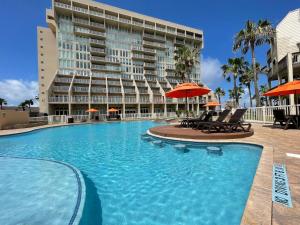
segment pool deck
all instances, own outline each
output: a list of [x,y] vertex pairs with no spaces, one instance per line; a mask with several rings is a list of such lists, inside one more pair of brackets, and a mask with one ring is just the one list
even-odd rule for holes
[[[254,225],[258,224],[263,225],[280,225],[300,225],[300,158],[288,157],[286,153],[300,154],[300,130],[285,130],[268,126],[264,126],[260,124],[253,124],[254,136],[237,139],[215,140],[201,140],[204,142],[230,142],[249,143],[261,145],[264,147],[254,180],[247,203],[241,223],[244,225]],[[288,176],[292,199],[293,208],[287,208],[281,205],[272,202],[272,169],[273,163],[285,163],[287,168]],[[46,126],[12,130],[0,130],[0,136],[22,133],[62,125],[44,125]],[[181,129],[180,132],[186,131],[190,133],[189,129]],[[195,141],[195,139],[190,139],[191,141]]]

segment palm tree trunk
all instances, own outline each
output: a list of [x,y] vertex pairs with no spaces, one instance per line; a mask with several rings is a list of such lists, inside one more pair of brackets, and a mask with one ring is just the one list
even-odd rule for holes
[[252,99],[251,86],[250,85],[246,86],[248,87],[249,97],[250,103],[250,107],[252,107]]
[[219,98],[220,110],[220,112],[222,108],[221,104],[222,106],[221,101],[221,96],[219,96]]
[[236,76],[234,76],[234,88],[235,102],[235,107],[238,107],[239,102],[237,101],[239,101],[237,89],[237,83],[236,85],[237,80],[236,82]]
[[258,83],[256,67],[256,62],[254,48],[255,50],[254,44],[255,43],[251,44],[251,48],[252,60],[253,76],[255,92],[256,107],[259,107],[261,105],[260,102],[259,94]]

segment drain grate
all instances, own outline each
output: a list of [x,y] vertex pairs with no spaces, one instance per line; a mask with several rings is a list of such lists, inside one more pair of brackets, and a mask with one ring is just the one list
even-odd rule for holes
[[281,164],[274,164],[273,167],[273,175],[272,194],[272,201],[277,203],[282,204],[290,208],[292,207],[292,202],[291,197],[288,180],[286,169],[285,165]]

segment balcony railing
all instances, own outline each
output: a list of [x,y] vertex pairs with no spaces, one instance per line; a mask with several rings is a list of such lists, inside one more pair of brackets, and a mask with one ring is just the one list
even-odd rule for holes
[[138,26],[143,27],[143,23],[141,22],[136,21],[132,21],[132,24]]
[[153,97],[153,103],[164,103],[163,97]]
[[54,6],[61,8],[72,10],[72,6],[70,5],[58,2],[56,2],[55,1]]
[[94,39],[90,39],[90,43],[101,45],[105,45],[105,41],[103,40]]
[[104,29],[105,28],[104,24],[99,23],[95,22],[90,22],[90,25],[93,27],[99,28],[103,28]]
[[107,14],[106,13],[105,18],[110,19],[116,21],[118,21],[118,17],[116,16],[111,15]]
[[92,87],[91,90],[92,93],[106,93],[106,88],[94,87]]
[[123,86],[133,86],[133,82],[126,81],[122,81]]
[[106,34],[102,32],[91,30],[88,32],[92,35],[94,35],[102,37],[106,37]]
[[55,82],[62,83],[71,83],[72,79],[73,78],[62,78],[56,77],[55,80]]
[[72,82],[76,83],[85,84],[89,84],[89,80],[87,79],[74,79],[74,81]]
[[56,102],[61,103],[67,103],[69,101],[69,97],[67,96],[49,96],[48,101],[48,102],[53,103],[58,103]]
[[148,89],[146,88],[139,88],[138,91],[139,89],[139,93],[144,94],[148,94]]
[[91,47],[90,50],[91,52],[100,53],[105,53],[105,50],[103,49]]
[[89,90],[89,88],[87,87],[74,87],[71,89],[75,92],[88,92]]
[[156,64],[152,63],[144,63],[144,67],[146,68],[150,68],[155,69],[156,68]]
[[88,103],[89,101],[89,100],[88,96],[72,96],[72,102],[79,103]]
[[107,97],[105,96],[91,96],[91,102],[94,103],[106,103],[107,101]]
[[87,20],[79,18],[73,18],[73,22],[76,23],[85,25],[89,25],[89,20]]
[[125,99],[125,103],[136,103],[137,101],[138,100],[134,97],[125,97],[124,101]]
[[53,91],[58,92],[68,92],[69,90],[69,86],[54,86],[53,89]]
[[119,21],[123,23],[130,24],[131,24],[131,20],[123,18],[119,18]]
[[129,94],[135,94],[136,93],[135,88],[124,88],[124,93]]
[[108,81],[108,85],[119,86],[121,86],[120,81]]
[[111,103],[122,103],[122,97],[114,96],[109,96],[108,98],[108,102]]
[[157,72],[156,71],[148,70],[144,70],[144,74],[147,75],[156,76],[157,74]]
[[89,10],[84,8],[78,7],[73,6],[73,10],[77,12],[79,12],[87,14],[89,13]]
[[92,80],[92,84],[101,85],[106,85],[106,81],[104,80]]
[[140,97],[140,102],[143,103],[150,103],[150,98],[148,97]]
[[121,88],[108,88],[108,93],[122,93]]
[[105,15],[101,12],[97,12],[97,11],[90,10],[90,14],[95,16],[102,17]]

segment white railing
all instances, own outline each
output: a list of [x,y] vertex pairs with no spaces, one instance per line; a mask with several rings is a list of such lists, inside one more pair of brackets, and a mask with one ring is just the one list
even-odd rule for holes
[[67,117],[72,117],[74,120],[74,122],[85,122],[89,119],[89,115],[71,115]]
[[40,117],[30,117],[29,120],[31,122],[48,122],[48,116],[44,116]]
[[276,109],[282,109],[284,110],[286,115],[295,115],[296,113],[296,107],[298,107],[298,111],[299,113],[300,105],[282,105],[280,106],[270,106],[256,107],[248,108],[247,111],[244,116],[244,120],[251,122],[269,123],[273,123],[274,119],[273,110]]
[[66,123],[67,121],[67,116],[65,115],[51,115],[53,116],[48,116],[48,122],[49,124],[62,123]]

